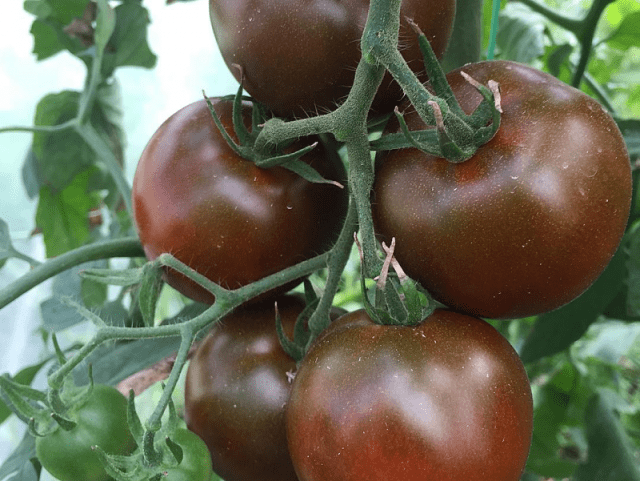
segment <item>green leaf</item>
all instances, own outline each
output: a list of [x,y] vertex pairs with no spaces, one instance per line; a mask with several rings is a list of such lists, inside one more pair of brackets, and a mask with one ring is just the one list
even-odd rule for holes
[[640,11],[636,11],[627,15],[622,21],[618,28],[607,38],[606,42],[613,47],[622,50],[627,50],[632,47],[640,47]]
[[534,428],[530,453],[527,463],[528,469],[546,477],[562,478],[571,476],[578,463],[560,456],[562,446],[560,442],[560,433],[563,426],[572,424],[569,414],[580,393],[579,386],[579,375],[574,366],[567,362],[553,376],[544,386],[534,392],[535,397]]
[[520,353],[523,362],[528,363],[562,351],[567,348],[584,334],[592,323],[596,321],[601,314],[616,296],[623,286],[626,275],[626,265],[627,257],[624,248],[619,248],[610,263],[601,275],[587,291],[570,303],[554,311],[541,315],[537,320],[530,335],[525,341]]
[[564,44],[552,48],[551,52],[549,52],[546,62],[549,72],[556,77],[559,78],[561,74],[561,68],[567,66],[567,62],[571,53],[573,52],[573,47],[569,44]]
[[640,471],[637,466],[631,448],[629,440],[621,425],[619,420],[603,393],[597,393],[590,399],[585,416],[586,432],[589,446],[587,462],[579,467],[574,474],[574,481],[640,481]]
[[[11,378],[14,382],[29,386],[37,374],[41,369],[49,360],[48,359],[37,364],[29,366],[24,368],[14,376]],[[13,412],[7,407],[5,403],[0,400],[0,424],[6,420]]]
[[[94,160],[95,154],[74,129],[67,129],[62,131],[50,133],[36,132],[33,137],[32,150],[36,160],[35,165],[35,176],[41,184],[45,184],[57,191],[67,186],[76,175],[87,168]],[[59,93],[47,95],[41,99],[36,108],[34,123],[37,126],[54,126],[70,120],[76,117],[80,97],[80,93],[75,91],[64,91]]]
[[[630,238],[629,243],[629,257],[627,261],[628,276],[627,280],[628,288],[626,292],[626,312],[633,316],[640,316],[640,228],[637,228]],[[640,224],[636,224],[636,227],[640,227]]]
[[155,315],[157,303],[161,293],[162,288],[164,284],[162,277],[163,269],[154,263],[146,263],[142,270],[143,274],[138,294],[138,300],[143,319],[145,326],[153,326],[155,321]]
[[24,435],[21,442],[0,467],[0,479],[3,480],[8,477],[12,481],[38,481],[41,467],[39,462],[36,457],[35,442],[35,438],[27,431]]
[[14,253],[14,249],[11,240],[9,228],[7,224],[4,220],[0,219],[0,268],[2,268],[6,262],[7,259],[13,257]]
[[89,211],[99,205],[99,197],[95,194],[88,191],[89,180],[91,172],[88,169],[75,177],[73,181],[61,191],[56,193],[48,187],[43,187],[40,192],[40,197],[36,214],[36,225],[42,231],[44,240],[47,257],[55,257],[74,248],[84,245],[90,239],[90,228],[88,218]]
[[63,42],[60,38],[60,32],[46,20],[42,20],[36,19],[32,24],[30,31],[34,40],[33,52],[36,56],[36,60],[40,61],[46,59],[65,49],[65,46]]
[[23,6],[25,11],[34,15],[39,18],[45,18],[49,16],[53,13],[53,8],[48,4],[46,0],[25,0]]
[[516,2],[510,2],[500,11],[499,26],[496,41],[501,53],[499,58],[513,60],[518,62],[529,63],[544,53],[544,17],[534,12],[522,3]]
[[617,124],[621,131],[631,157],[640,157],[640,119],[616,119]]
[[84,11],[90,0],[47,0],[47,2],[50,6],[52,11],[51,16],[58,20],[64,25],[68,25],[73,19],[82,17]]
[[128,2],[115,7],[116,22],[115,29],[111,37],[107,61],[111,63],[113,68],[121,66],[136,66],[148,68],[154,68],[157,58],[150,48],[147,41],[147,31],[150,21],[147,9],[137,2]]

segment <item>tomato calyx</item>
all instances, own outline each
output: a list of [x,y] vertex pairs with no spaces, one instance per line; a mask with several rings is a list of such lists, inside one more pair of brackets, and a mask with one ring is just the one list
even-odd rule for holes
[[[233,99],[233,127],[239,142],[235,141],[225,129],[209,98],[203,91],[203,95],[215,124],[223,137],[235,153],[246,160],[253,162],[257,166],[264,169],[280,166],[290,170],[311,183],[331,184],[344,189],[342,184],[336,181],[323,178],[318,171],[300,159],[316,147],[317,141],[292,152],[285,151],[297,138],[291,138],[278,145],[266,145],[256,144],[256,140],[263,129],[267,118],[267,111],[262,105],[251,99],[252,117],[252,126],[250,131],[245,125],[242,118],[243,100],[247,98],[242,95],[243,88],[242,83]],[[270,123],[285,122],[281,119],[272,118]],[[227,100],[228,96],[221,99]]]
[[[361,274],[361,286],[364,293],[363,300],[364,307],[368,315],[376,324],[385,325],[408,326],[415,326],[432,314],[436,307],[434,302],[429,293],[416,282],[408,277],[394,256],[395,244],[395,238],[392,239],[389,247],[383,242],[382,247],[386,255],[379,275],[374,278],[376,285],[370,290],[366,288],[364,269]],[[355,234],[354,239],[362,262],[364,265],[364,257],[361,246]]]
[[[419,131],[409,131],[403,115],[396,106],[394,113],[400,125],[401,132],[394,134],[386,134],[369,145],[373,151],[391,150],[414,147],[428,154],[443,158],[455,163],[463,162],[473,156],[477,149],[493,138],[499,128],[501,110],[499,84],[491,79],[485,86],[462,71],[462,76],[482,95],[483,99],[479,106],[469,115],[464,112],[454,95],[429,41],[415,22],[408,18],[408,22],[418,36],[419,46],[423,55],[425,67],[430,80],[429,84],[435,95],[431,94],[426,88],[407,88],[406,93],[417,112],[427,125],[427,129]],[[397,56],[393,56],[386,67],[398,76],[405,74],[401,64],[396,64]]]
[[141,448],[127,456],[108,454],[98,446],[94,447],[107,473],[117,481],[147,480],[160,481],[170,475],[176,475],[176,479],[188,479],[196,481],[208,481],[213,473],[209,454],[203,441],[195,434],[185,429],[179,420],[172,400],[168,400],[168,420],[161,426],[153,426],[145,430],[136,412],[133,389],[129,393],[127,414],[129,427],[136,442]]

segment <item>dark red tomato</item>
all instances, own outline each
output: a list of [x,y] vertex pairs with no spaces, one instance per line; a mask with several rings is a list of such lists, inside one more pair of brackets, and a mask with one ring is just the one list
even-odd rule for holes
[[[284,423],[284,409],[288,399],[291,386],[291,377],[297,365],[281,348],[275,329],[275,312],[273,302],[266,301],[241,308],[219,322],[202,342],[188,368],[185,391],[185,419],[189,428],[202,438],[210,450],[214,471],[227,481],[297,481],[288,451]],[[304,301],[298,296],[284,296],[276,299],[285,331],[291,338],[296,319],[305,307]]]
[[[302,115],[333,109],[346,97],[353,83],[355,70],[361,56],[360,40],[368,14],[369,0],[350,0],[338,2],[327,2],[320,0],[209,0],[211,24],[222,55],[234,76],[240,81],[240,72],[233,64],[241,66],[244,76],[243,85],[249,94],[281,116]],[[455,0],[403,0],[401,12],[400,44],[402,54],[413,70],[425,81],[424,67],[416,36],[404,18],[409,16],[418,24],[431,42],[434,50],[438,56],[442,55],[450,37],[455,11]],[[391,111],[403,97],[402,91],[387,73],[374,102],[374,108],[380,112]]]
[[434,314],[415,327],[383,326],[374,324],[363,310],[346,315],[355,318],[353,325],[325,336],[311,348],[300,365],[295,378],[286,412],[287,434],[291,456],[300,481],[393,481],[518,481],[523,472],[531,441],[533,417],[532,397],[527,375],[519,358],[509,343],[489,324],[479,319],[450,311],[436,310]]
[[[153,259],[162,253],[170,253],[200,273],[228,288],[236,288],[258,280],[320,253],[329,248],[338,236],[346,212],[348,195],[345,190],[329,184],[313,184],[284,168],[262,169],[238,156],[228,145],[216,127],[205,101],[201,100],[185,107],[165,121],[151,139],[141,156],[133,182],[133,211],[140,239],[148,258]],[[343,167],[330,163],[324,147],[320,144],[303,158],[326,178],[344,182],[345,174]],[[197,301],[213,303],[213,296],[196,284],[172,271],[167,273],[167,282],[182,293]],[[228,132],[232,133],[232,102],[213,100],[215,109]],[[248,106],[244,112],[245,122],[250,126],[251,118]]]
[[[628,218],[631,195],[630,163],[624,141],[614,121],[596,101],[553,77],[527,66],[503,60],[467,65],[461,69],[483,84],[492,79],[500,83],[503,113],[501,125],[496,135],[469,160],[456,165],[409,148],[379,154],[373,200],[374,223],[380,238],[387,242],[396,237],[395,255],[408,274],[422,284],[439,301],[459,311],[490,318],[516,318],[538,314],[555,309],[574,299],[590,286],[607,265],[618,246]],[[456,70],[446,76],[465,112],[471,112],[480,103],[481,95]],[[406,117],[410,130],[425,128],[417,114],[408,112]]]

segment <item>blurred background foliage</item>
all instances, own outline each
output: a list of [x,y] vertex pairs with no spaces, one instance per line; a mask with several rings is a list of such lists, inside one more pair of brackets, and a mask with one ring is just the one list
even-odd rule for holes
[[[182,82],[189,87],[168,99],[160,96],[152,83],[132,86],[132,78],[122,74],[131,68],[156,70],[164,55],[148,41],[153,25],[149,2],[126,0],[109,2],[114,12],[115,31],[109,36],[101,36],[101,20],[93,22],[87,0],[25,0],[24,8],[32,17],[33,59],[55,63],[62,53],[73,56],[87,70],[84,84],[49,93],[40,98],[32,111],[33,124],[51,129],[33,134],[15,133],[29,126],[0,125],[3,137],[32,135],[32,141],[24,159],[6,159],[14,169],[20,168],[24,190],[34,204],[33,234],[42,244],[47,257],[58,256],[83,245],[135,234],[127,206],[127,189],[139,154],[160,121],[199,95],[202,88],[215,95],[232,94],[237,86],[228,72],[207,71],[205,86],[200,75],[192,85],[188,76]],[[534,436],[524,481],[572,479],[579,481],[640,481],[640,252],[637,168],[634,172],[634,198],[627,236],[607,270],[585,294],[562,309],[534,318],[492,323],[517,348],[528,370],[535,399]],[[589,57],[578,87],[599,100],[613,115],[624,134],[634,168],[640,156],[640,3],[636,0],[616,0],[607,5],[596,26],[592,42],[584,49],[584,30],[568,31],[565,19],[582,19],[598,0],[547,0],[542,7],[532,0],[501,2],[493,57],[528,63],[571,83],[576,81],[576,72],[587,49]],[[37,360],[14,373],[19,381],[28,384],[44,371],[52,354],[45,344],[51,333],[76,333],[67,337],[67,349],[83,338],[83,318],[72,308],[58,302],[61,295],[78,299],[108,322],[135,326],[140,314],[129,291],[109,291],[101,285],[79,279],[76,268],[56,276],[46,297],[39,300],[37,331],[44,342]],[[104,346],[91,355],[95,382],[114,384],[176,351],[179,339],[157,339]],[[27,435],[0,467],[0,479],[37,480],[40,472],[33,456],[33,439]],[[156,314],[157,324],[193,316],[204,309],[165,287]],[[335,303],[349,309],[360,308],[359,263],[354,251]],[[22,263],[26,268],[39,262],[13,244],[10,224],[0,222],[0,262]],[[189,7],[193,16],[183,25],[165,25],[162,36],[189,35],[192,21],[209,31],[206,0],[194,0]],[[132,88],[136,96],[147,95],[163,112],[142,130],[128,130],[127,125],[147,120],[132,104]],[[484,58],[492,43],[491,23],[492,1],[484,0],[480,33]],[[139,261],[101,261],[91,266],[138,265]],[[180,10],[179,1],[170,1],[165,5],[153,5],[153,9]],[[138,398],[142,413],[157,391]],[[10,419],[10,412],[0,401],[0,424]],[[195,40],[215,47],[211,32]],[[322,287],[323,271],[311,277],[318,290]],[[184,75],[183,71],[165,67],[163,75]],[[4,322],[9,322],[11,305],[3,311]],[[210,61],[225,70],[219,56]],[[74,123],[81,116],[89,122]],[[210,59],[197,59],[205,65]]]

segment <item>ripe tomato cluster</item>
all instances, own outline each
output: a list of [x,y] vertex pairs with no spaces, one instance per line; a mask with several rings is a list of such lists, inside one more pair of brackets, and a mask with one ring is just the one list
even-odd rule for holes
[[[378,153],[371,201],[374,226],[380,241],[396,243],[395,257],[408,274],[451,310],[439,308],[415,327],[378,325],[363,309],[342,316],[314,341],[299,364],[286,354],[278,340],[273,305],[276,300],[288,336],[306,304],[299,297],[283,295],[292,285],[270,291],[221,320],[203,341],[188,368],[185,396],[185,418],[189,428],[207,443],[214,470],[227,481],[258,479],[286,481],[434,480],[518,481],[524,470],[532,437],[532,397],[527,374],[514,348],[482,318],[530,317],[556,308],[579,296],[601,273],[618,247],[627,220],[631,197],[630,166],[625,144],[613,120],[592,99],[548,75],[514,62],[483,62],[448,73],[447,80],[462,109],[470,116],[483,99],[461,70],[483,85],[492,80],[500,85],[501,124],[496,135],[468,160],[455,164],[410,147]],[[342,228],[349,194],[333,185],[314,184],[281,167],[263,169],[237,155],[217,129],[204,100],[185,107],[166,121],[151,139],[140,160],[133,187],[134,215],[141,241],[150,260],[166,251],[211,280],[229,289],[249,284],[331,248]],[[302,5],[299,1],[238,3],[210,0],[210,19],[224,59],[252,96],[279,116],[291,118],[334,107],[348,93],[359,56],[358,44],[369,4],[364,0],[351,0],[338,13],[320,1]],[[452,0],[409,1],[401,7],[425,33],[439,55],[448,42],[455,4]],[[320,144],[302,159],[326,178],[344,183],[345,171]],[[177,272],[165,271],[167,282],[194,300],[212,303],[213,296]],[[389,113],[403,93],[388,77],[377,92],[372,108],[375,113]],[[213,108],[235,141],[230,100],[213,99]],[[410,131],[427,128],[409,103],[400,106]],[[420,50],[411,48],[401,50],[410,66],[422,75]],[[285,29],[293,41],[284,43],[272,31]],[[401,131],[396,120],[388,123],[385,134]],[[248,104],[242,113],[246,126],[252,123]],[[295,12],[284,20],[275,8]],[[301,146],[319,139],[299,139]]]

